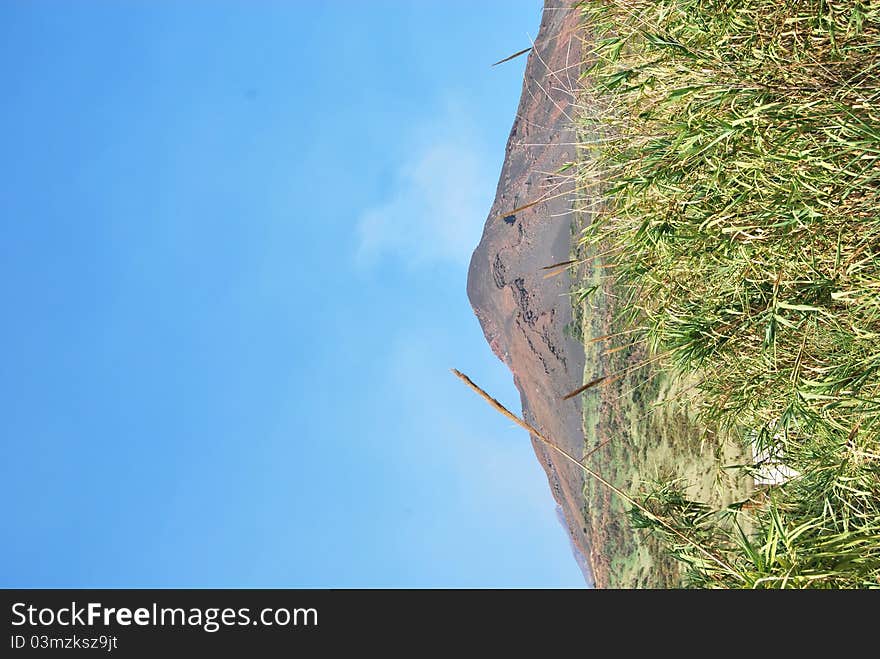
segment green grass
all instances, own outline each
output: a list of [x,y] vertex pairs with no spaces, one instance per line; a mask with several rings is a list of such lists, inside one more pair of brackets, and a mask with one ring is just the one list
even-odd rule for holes
[[[731,467],[747,460],[740,446],[727,442],[697,422],[688,398],[684,394],[687,384],[647,364],[645,346],[637,342],[620,349],[623,337],[600,338],[624,329],[613,314],[615,289],[613,280],[601,277],[596,258],[580,270],[580,288],[574,292],[575,318],[580,321],[585,338],[585,383],[605,374],[623,373],[622,377],[600,384],[583,396],[585,450],[588,465],[620,489],[633,493],[655,480],[676,479],[689,498],[716,507],[747,499],[751,491],[751,479]],[[678,564],[655,534],[636,529],[627,521],[628,504],[594,479],[586,478],[584,486],[584,520],[588,520],[593,569],[597,584],[606,588],[679,587],[684,579]],[[580,292],[594,291],[584,298]]]
[[[600,458],[604,467],[631,470],[618,480],[637,490],[651,514],[633,510],[630,532],[644,547],[656,543],[650,560],[626,558],[615,568],[643,586],[637,575],[659,564],[664,550],[679,560],[680,579],[692,585],[727,587],[880,587],[880,78],[880,2],[813,0],[590,0],[581,6],[591,47],[579,119],[583,145],[577,176],[591,221],[582,237],[583,250],[593,258],[583,286],[607,297],[597,306],[614,310],[603,326],[626,332],[603,346],[623,348],[605,361],[593,354],[592,365],[606,369],[592,378],[654,360],[600,391],[584,393],[588,451],[597,426],[618,433],[617,455]],[[749,441],[800,474],[743,502],[736,487],[720,487],[721,497],[695,496],[694,469],[674,469],[679,446],[704,447],[710,436],[717,466],[736,456],[750,455]],[[603,421],[601,406],[609,391],[638,391],[643,398]],[[653,405],[663,389],[678,407],[688,391],[685,413]],[[725,564],[710,562],[670,528],[697,541]],[[584,313],[585,339],[604,331]],[[678,577],[665,567],[655,583],[673,585]],[[743,477],[754,471],[750,460],[739,460]],[[650,488],[639,484],[654,468],[656,477]],[[644,409],[654,420],[634,423]],[[588,506],[600,495],[588,492]],[[588,357],[599,348],[588,342]]]

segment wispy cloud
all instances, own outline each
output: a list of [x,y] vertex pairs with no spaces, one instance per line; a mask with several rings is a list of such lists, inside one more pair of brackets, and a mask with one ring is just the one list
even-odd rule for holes
[[365,210],[358,219],[358,243],[357,260],[362,265],[371,265],[384,258],[394,258],[412,266],[445,262],[466,264],[481,235],[482,226],[494,192],[494,171],[483,144],[473,133],[461,112],[454,109],[446,111],[442,117],[429,123],[421,132],[433,137],[421,140],[412,150],[412,156],[400,164],[394,176],[390,193],[383,202]]

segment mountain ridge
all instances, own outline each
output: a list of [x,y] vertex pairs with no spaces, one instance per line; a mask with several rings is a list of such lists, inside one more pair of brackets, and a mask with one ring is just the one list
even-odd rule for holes
[[[540,28],[528,57],[520,102],[507,144],[496,194],[480,241],[471,258],[467,285],[468,297],[491,349],[509,368],[520,393],[524,419],[575,457],[584,453],[582,406],[579,397],[564,402],[563,395],[582,384],[584,367],[583,344],[565,334],[564,327],[572,322],[569,273],[545,279],[545,266],[567,260],[571,251],[574,192],[572,179],[557,172],[576,157],[575,136],[569,111],[573,104],[581,60],[579,12],[546,0]],[[569,534],[576,559],[589,585],[595,585],[586,557],[590,554],[583,508],[583,472],[532,438],[533,448],[545,472]]]

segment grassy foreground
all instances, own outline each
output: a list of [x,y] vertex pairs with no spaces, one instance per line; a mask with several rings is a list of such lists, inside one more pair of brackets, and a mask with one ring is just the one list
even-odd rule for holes
[[[624,488],[641,489],[642,507],[630,509],[631,528],[594,527],[600,543],[627,545],[621,565],[610,567],[619,585],[689,585],[717,587],[880,587],[880,2],[844,0],[589,0],[581,5],[591,49],[579,119],[583,156],[576,171],[590,223],[580,239],[586,257],[579,273],[588,296],[578,300],[591,368],[586,380],[607,378],[583,393],[588,452],[607,436],[608,448],[595,455]],[[751,492],[740,479],[781,472],[793,477]],[[590,490],[586,501],[600,509],[604,494]],[[603,320],[590,312],[601,308],[615,310]]]

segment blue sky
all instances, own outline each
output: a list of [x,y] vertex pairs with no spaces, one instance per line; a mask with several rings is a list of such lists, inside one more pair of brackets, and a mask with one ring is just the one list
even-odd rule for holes
[[0,140],[0,295],[4,301],[0,483],[4,508],[0,557],[3,586],[257,586],[583,586],[542,471],[524,433],[499,417],[448,373],[458,366],[515,410],[520,403],[509,374],[486,345],[465,295],[466,265],[490,206],[521,87],[524,58],[490,69],[491,62],[527,46],[539,27],[540,1],[301,3],[289,2],[35,2],[0,2],[0,65],[4,86]]

